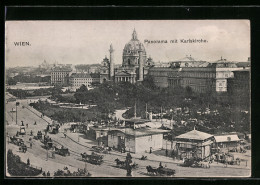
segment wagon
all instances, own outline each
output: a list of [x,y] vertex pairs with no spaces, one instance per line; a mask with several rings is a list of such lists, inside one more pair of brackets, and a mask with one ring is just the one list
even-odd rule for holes
[[24,144],[23,144],[19,147],[19,151],[21,151],[25,153],[26,153],[27,150],[27,146]]
[[45,143],[45,148],[48,150],[53,148],[53,142],[51,141]]
[[24,145],[24,143],[23,139],[13,136],[14,137],[10,137],[11,143],[15,144],[16,145],[21,146],[23,143]]
[[55,153],[56,153],[63,156],[69,156],[70,154],[69,149],[62,146],[61,148],[55,147]]
[[186,158],[182,164],[178,164],[179,166],[186,167],[200,167],[199,163],[200,161],[200,160],[192,158],[190,159]]
[[23,125],[21,128],[20,126],[20,130],[19,134],[21,135],[25,135],[26,133],[25,127]]
[[97,146],[93,146],[92,148],[94,151],[95,152],[101,153],[108,154],[108,150],[105,148]]
[[149,165],[149,166],[146,167],[148,175],[149,174],[162,176],[166,175],[164,176],[171,176],[175,175],[176,171],[175,173],[175,170],[163,167],[164,166],[161,166],[157,168],[153,168],[153,167]]
[[164,175],[168,176],[172,176],[176,173],[175,170],[163,167],[159,167],[158,169],[157,167],[157,173],[162,176]]
[[103,156],[101,155],[95,154],[97,153],[92,152],[92,154],[90,155],[86,154],[88,153],[83,153],[81,154],[83,161],[91,163],[91,164],[100,165],[103,163]]

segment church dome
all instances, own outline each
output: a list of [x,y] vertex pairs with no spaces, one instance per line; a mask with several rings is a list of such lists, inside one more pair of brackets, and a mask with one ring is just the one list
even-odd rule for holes
[[132,35],[132,39],[126,44],[123,51],[123,55],[138,55],[139,48],[140,46],[138,45],[141,45],[141,48],[143,52],[143,55],[146,55],[146,52],[143,44],[137,39],[137,35],[135,30],[134,30]]

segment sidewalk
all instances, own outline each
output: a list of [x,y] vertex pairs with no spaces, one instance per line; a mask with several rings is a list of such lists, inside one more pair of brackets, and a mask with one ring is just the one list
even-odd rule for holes
[[[160,155],[156,155],[152,153],[148,153],[142,152],[144,153],[137,153],[139,154],[131,153],[131,155],[133,158],[134,159],[140,159],[142,155],[147,156],[147,161],[167,163],[176,164],[181,164],[184,162],[181,160],[173,159],[173,158]],[[80,137],[79,141],[78,142],[78,137],[79,133],[67,133],[67,137],[72,140],[76,143],[87,148],[91,148],[93,146],[97,146],[97,141],[94,145],[92,144],[87,144],[89,143],[85,141],[89,139],[84,139]],[[239,165],[241,166],[235,165],[228,165],[227,168],[246,169],[250,169],[250,167],[248,164],[247,167],[243,164]],[[121,157],[125,157],[127,153],[122,153],[118,151],[112,151],[111,150],[110,155],[120,156]],[[213,162],[215,163],[211,163],[210,166],[219,167],[223,168],[225,164],[221,163]],[[91,142],[96,142],[94,141],[93,141]]]

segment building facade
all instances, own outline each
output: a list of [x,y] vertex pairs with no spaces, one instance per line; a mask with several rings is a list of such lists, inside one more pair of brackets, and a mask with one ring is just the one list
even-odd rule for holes
[[212,92],[227,92],[227,79],[234,78],[234,71],[240,70],[234,63],[228,62],[224,59],[220,58],[222,59],[214,63],[208,63],[204,61],[199,61],[197,62],[193,60],[190,64],[189,61],[179,61],[171,63],[171,67],[156,67],[150,68],[148,74],[154,78],[155,85],[162,88],[169,87],[182,87],[184,88],[189,86],[193,91],[201,93]]
[[240,96],[242,98],[248,99],[250,95],[250,73],[249,69],[240,69],[242,70],[234,71],[234,78],[228,79],[228,84],[227,88],[228,92],[229,93],[236,96]]
[[132,38],[131,39],[125,46],[123,50],[122,61],[122,65],[118,67],[115,67],[114,54],[115,51],[111,43],[109,51],[110,55],[110,59],[109,60],[106,56],[102,62],[102,66],[100,69],[100,81],[101,83],[110,80],[108,81],[121,82],[126,82],[135,83],[138,81],[143,81],[144,77],[148,74],[148,70],[154,63],[151,57],[147,58],[146,51],[144,45],[138,40],[136,31],[134,30],[132,34]]
[[99,74],[96,74],[92,73],[94,74],[82,73],[73,73],[72,75],[71,73],[70,80],[70,84],[72,88],[80,88],[80,86],[85,85],[87,87],[91,87],[92,83],[97,82],[101,81],[100,80],[100,78]]
[[69,77],[72,70],[70,65],[65,65],[63,66],[56,66],[52,68],[51,73],[51,85],[58,85],[65,86],[69,85]]
[[214,136],[215,140],[215,148],[230,148],[228,147],[233,148],[238,146],[240,142],[240,139],[239,139],[237,134],[232,134],[234,135],[224,135]]
[[214,136],[203,132],[198,131],[194,129],[194,130],[191,131],[183,134],[176,137],[176,149],[179,157],[182,158],[191,158],[193,157],[203,159],[211,155],[211,149],[213,146],[214,140]]
[[159,130],[147,129],[139,129],[125,128],[120,130],[112,130],[108,132],[108,146],[111,147],[116,148],[116,149],[134,153],[147,152],[161,149],[163,146],[163,130],[161,133]]

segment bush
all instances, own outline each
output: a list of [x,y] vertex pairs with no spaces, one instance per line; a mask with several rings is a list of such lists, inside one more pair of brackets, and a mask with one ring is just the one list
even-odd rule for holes
[[12,150],[8,150],[7,157],[7,167],[8,173],[12,176],[35,176],[39,175],[42,171],[43,170],[36,169],[32,167],[27,165],[26,163],[22,162],[21,161],[20,157],[14,154],[13,154]]

